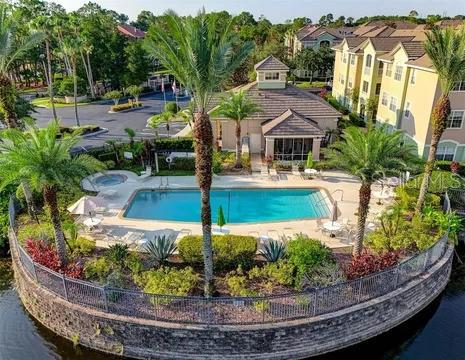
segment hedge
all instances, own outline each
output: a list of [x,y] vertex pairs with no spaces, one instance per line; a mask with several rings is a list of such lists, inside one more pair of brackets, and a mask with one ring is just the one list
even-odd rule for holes
[[111,111],[116,112],[117,112],[134,108],[141,107],[143,103],[139,102],[135,102],[135,101],[133,102],[116,105],[111,106]]
[[[227,235],[213,235],[212,240],[214,265],[217,270],[224,271],[233,270],[240,266],[245,269],[249,268],[253,265],[254,259],[257,249],[257,241],[253,236]],[[179,242],[178,247],[179,255],[184,262],[190,265],[200,265],[203,261],[203,237],[196,235],[190,235],[182,238]]]
[[168,138],[158,139],[155,141],[154,148],[158,151],[179,151],[194,152],[194,142],[192,138],[187,137],[183,138]]

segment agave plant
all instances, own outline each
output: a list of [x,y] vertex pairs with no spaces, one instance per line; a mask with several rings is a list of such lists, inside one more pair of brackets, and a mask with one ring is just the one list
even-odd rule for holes
[[284,258],[286,252],[285,249],[285,245],[283,242],[279,242],[275,240],[270,240],[269,242],[265,243],[262,250],[260,250],[260,254],[267,260],[265,261],[272,263]]
[[156,236],[150,241],[146,244],[145,248],[149,254],[150,258],[158,265],[163,264],[174,252],[177,248],[175,242],[175,238],[168,236],[162,235],[164,236]]

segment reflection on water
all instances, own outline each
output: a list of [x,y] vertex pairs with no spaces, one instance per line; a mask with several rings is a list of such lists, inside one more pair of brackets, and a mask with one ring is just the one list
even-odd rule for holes
[[[465,359],[465,265],[455,265],[451,280],[443,296],[409,322],[396,328],[388,333],[357,346],[327,355],[315,359],[319,360],[351,359],[355,358],[375,360],[391,360],[396,359],[419,360],[456,360]],[[106,360],[115,358],[73,346],[70,342],[55,335],[29,317],[25,312],[12,286],[12,275],[9,261],[0,259],[0,360],[36,360],[60,359],[75,360]]]

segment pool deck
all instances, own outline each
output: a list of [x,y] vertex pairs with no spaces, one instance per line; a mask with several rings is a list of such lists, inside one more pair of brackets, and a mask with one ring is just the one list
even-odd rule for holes
[[[276,181],[256,175],[224,176],[214,176],[212,188],[319,188],[326,192],[332,200],[336,200],[339,210],[339,219],[345,218],[349,219],[349,224],[356,224],[357,218],[356,213],[358,205],[358,193],[360,184],[357,179],[345,173],[337,171],[329,171],[324,173],[323,177],[309,180],[305,180],[290,174],[280,173],[280,180]],[[118,228],[122,231],[149,231],[154,234],[158,233],[177,232],[188,229],[193,234],[202,234],[200,223],[179,222],[151,220],[127,219],[122,216],[124,209],[135,191],[143,189],[159,189],[161,179],[164,185],[168,179],[169,189],[198,188],[195,176],[150,177],[140,181],[136,175],[125,171],[118,171],[128,176],[128,180],[122,184],[105,187],[116,191],[117,195],[110,199],[106,199],[107,206],[110,211],[103,218],[101,225],[105,228]],[[346,239],[332,238],[318,230],[316,219],[276,222],[232,224],[228,224],[222,228],[224,232],[241,235],[248,235],[252,232],[262,235],[266,235],[270,232],[274,234],[285,234],[304,233],[311,237],[319,239],[328,246],[333,248],[351,245],[351,242]],[[378,213],[386,206],[387,202],[382,205],[376,204],[377,200],[373,198],[370,207],[370,212],[374,214]],[[107,246],[101,241],[96,244],[102,246]],[[212,229],[216,231],[216,224]],[[343,190],[343,197],[341,191],[336,190]]]

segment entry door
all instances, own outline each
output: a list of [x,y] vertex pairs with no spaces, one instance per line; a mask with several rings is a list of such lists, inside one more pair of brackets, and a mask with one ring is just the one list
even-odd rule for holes
[[250,133],[250,152],[253,153],[261,153],[261,144],[262,136],[260,133],[256,134],[252,133],[251,135]]

